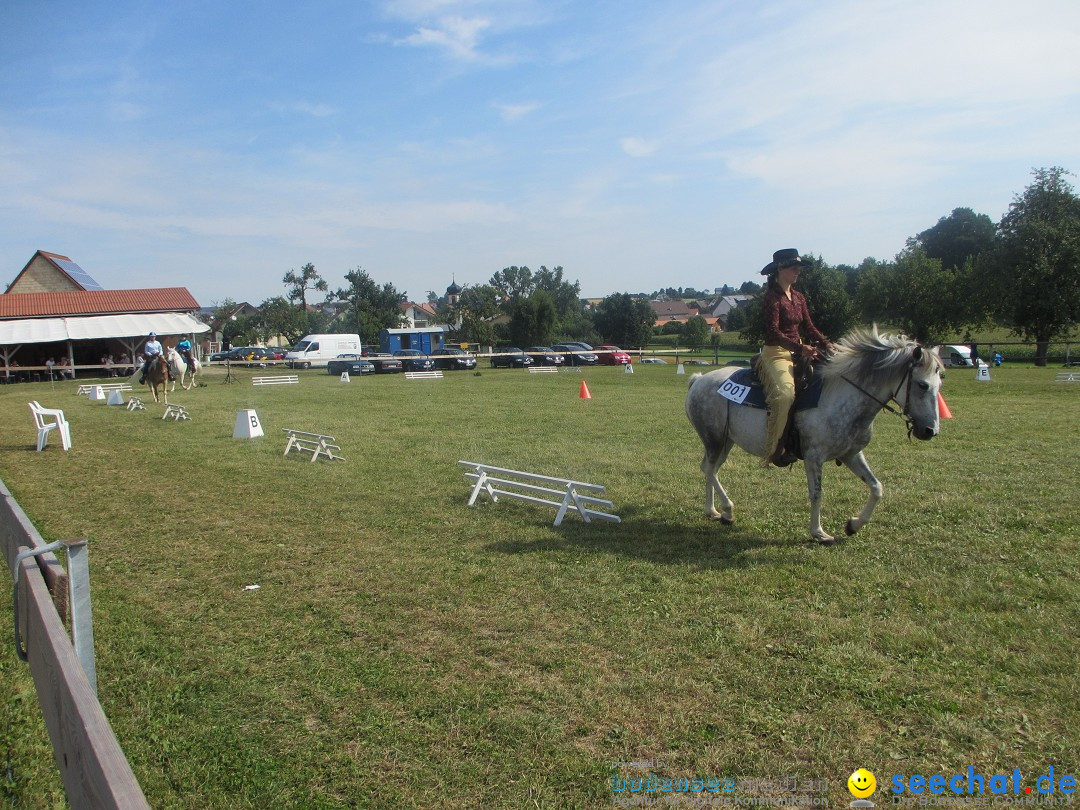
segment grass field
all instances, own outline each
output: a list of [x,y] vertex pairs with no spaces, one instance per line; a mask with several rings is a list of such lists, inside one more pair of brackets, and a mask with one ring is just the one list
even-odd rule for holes
[[[1022,773],[1027,786],[1047,770],[1080,776],[1079,385],[1054,383],[1054,369],[1003,367],[978,384],[972,371],[949,371],[943,390],[954,415],[932,443],[908,442],[902,420],[883,413],[867,455],[886,491],[872,524],[832,549],[808,544],[806,490],[801,468],[764,470],[738,450],[720,474],[737,506],[735,527],[705,521],[699,443],[682,411],[688,379],[670,365],[538,375],[509,370],[449,373],[441,382],[372,377],[346,384],[317,372],[301,373],[301,385],[258,388],[207,373],[205,387],[173,396],[193,414],[190,422],[161,421],[161,406],[135,413],[74,396],[75,383],[0,386],[0,476],[46,539],[89,537],[100,699],[150,803],[156,808],[584,808],[612,806],[614,776],[737,780],[737,795],[778,797],[788,776],[811,781],[830,806],[847,806],[846,777],[859,766],[876,773],[880,807],[893,774]],[[64,801],[27,669],[14,656],[10,621],[0,622],[0,800],[22,808],[62,807]],[[624,522],[585,525],[574,514],[552,529],[553,510],[514,502],[465,507],[468,487],[459,458],[603,483]],[[866,500],[863,486],[831,464],[825,474],[824,528],[835,534]],[[29,399],[66,409],[75,448],[35,453]],[[333,434],[347,462],[284,457],[284,427]],[[249,441],[230,438],[237,410],[256,408],[267,436]],[[577,398],[584,377],[593,399]]]

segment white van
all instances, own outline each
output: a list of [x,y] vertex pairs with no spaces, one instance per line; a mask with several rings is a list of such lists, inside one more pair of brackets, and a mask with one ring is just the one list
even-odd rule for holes
[[335,359],[339,354],[352,354],[359,355],[361,351],[361,342],[358,334],[315,334],[306,336],[293,347],[285,356],[285,364],[291,368],[326,367],[329,360]]
[[971,351],[969,347],[960,345],[941,345],[939,349],[941,359],[946,367],[974,367],[971,357]]

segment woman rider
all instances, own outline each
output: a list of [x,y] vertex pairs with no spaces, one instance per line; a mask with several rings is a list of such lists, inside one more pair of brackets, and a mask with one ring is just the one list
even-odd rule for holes
[[765,337],[760,367],[768,405],[766,453],[764,465],[788,466],[798,458],[785,448],[789,418],[795,397],[794,360],[795,355],[814,359],[833,346],[812,322],[805,297],[793,288],[803,267],[810,266],[811,262],[801,257],[795,248],[776,250],[771,261],[760,273],[768,276],[762,307]]

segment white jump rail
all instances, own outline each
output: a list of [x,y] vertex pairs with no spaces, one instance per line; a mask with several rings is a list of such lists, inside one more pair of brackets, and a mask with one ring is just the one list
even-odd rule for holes
[[466,469],[466,478],[475,481],[467,505],[473,507],[481,492],[486,492],[493,502],[497,502],[500,496],[555,507],[557,511],[553,526],[559,526],[568,511],[576,511],[586,523],[590,523],[592,518],[619,523],[621,519],[616,514],[594,510],[593,506],[615,508],[612,502],[587,493],[603,494],[606,490],[602,485],[508,469],[459,459],[458,464]]
[[88,395],[96,387],[101,389],[105,393],[113,391],[129,392],[133,390],[131,383],[99,383],[95,384],[79,384],[76,393],[78,395]]
[[529,373],[557,373],[560,369],[555,366],[529,366],[528,369]]
[[298,384],[299,380],[298,375],[261,376],[252,378],[252,384],[257,386],[287,384]]
[[430,379],[443,379],[443,371],[407,371],[404,376],[407,380]]
[[145,406],[141,398],[131,396],[125,408],[130,411],[139,410],[145,410]]
[[1067,371],[1063,372],[1058,372],[1056,378],[1056,382],[1080,382],[1080,371]]
[[169,403],[166,407],[162,417],[163,420],[171,418],[173,421],[188,420],[191,418],[184,406]]
[[343,456],[338,455],[333,451],[340,451],[340,447],[336,444],[333,436],[289,429],[283,429],[288,438],[285,450],[283,455],[287,455],[294,450],[312,453],[311,462],[315,461],[320,455],[325,455],[328,459],[337,460],[345,460]]

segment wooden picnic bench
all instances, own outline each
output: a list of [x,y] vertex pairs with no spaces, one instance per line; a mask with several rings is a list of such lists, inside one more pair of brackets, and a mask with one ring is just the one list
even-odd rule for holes
[[443,373],[440,369],[435,371],[411,371],[405,372],[405,377],[407,380],[428,379],[443,379]]
[[252,384],[256,386],[286,384],[298,384],[299,380],[298,375],[292,374],[291,375],[261,376],[252,378]]
[[283,429],[288,438],[287,444],[283,456],[294,450],[312,453],[311,463],[315,461],[320,455],[325,455],[328,459],[345,460],[342,456],[338,455],[333,451],[340,451],[340,447],[336,444],[333,436],[289,429]]
[[614,508],[612,502],[587,493],[603,494],[606,489],[601,485],[498,467],[469,461],[459,460],[458,464],[466,469],[466,477],[474,482],[467,505],[473,507],[481,492],[486,492],[492,502],[497,502],[500,496],[555,507],[557,511],[553,526],[559,526],[568,511],[576,511],[587,524],[592,518],[619,523],[621,519],[614,513],[598,511],[592,507]]

